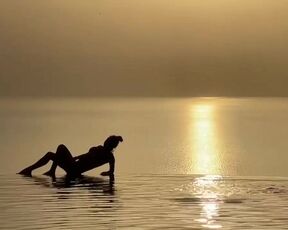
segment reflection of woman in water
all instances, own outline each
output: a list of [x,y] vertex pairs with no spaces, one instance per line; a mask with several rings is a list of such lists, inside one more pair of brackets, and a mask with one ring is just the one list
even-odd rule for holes
[[73,157],[70,152],[65,145],[62,144],[57,147],[56,153],[50,152],[46,154],[39,160],[35,163],[19,172],[19,174],[31,176],[33,170],[43,166],[47,164],[50,160],[54,161],[49,171],[44,174],[55,178],[55,173],[57,166],[61,167],[66,172],[69,177],[76,177],[81,175],[82,173],[100,166],[104,164],[109,163],[110,169],[106,172],[102,172],[101,175],[106,176],[112,176],[113,178],[114,173],[115,159],[113,155],[113,150],[118,146],[119,142],[123,141],[122,137],[113,135],[109,137],[105,140],[104,144],[99,146],[90,148],[88,153]]

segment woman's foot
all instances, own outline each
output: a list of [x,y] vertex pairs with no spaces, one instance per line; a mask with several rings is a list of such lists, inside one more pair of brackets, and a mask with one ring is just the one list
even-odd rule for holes
[[48,176],[49,176],[53,178],[55,178],[55,172],[53,172],[49,170],[50,171],[48,171],[42,174]]
[[32,170],[28,169],[30,168],[26,168],[24,169],[17,174],[19,174],[27,176],[30,176],[31,178],[32,174]]

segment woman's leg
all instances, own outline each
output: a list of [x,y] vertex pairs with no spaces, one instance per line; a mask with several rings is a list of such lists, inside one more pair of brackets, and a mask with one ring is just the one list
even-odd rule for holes
[[57,166],[59,166],[66,171],[67,174],[71,169],[74,162],[73,156],[72,155],[66,146],[62,144],[63,145],[59,145],[56,151],[52,166],[51,167],[48,171],[43,174],[45,175],[55,177],[55,174]]
[[70,152],[65,145],[59,145],[56,152],[57,153],[49,152],[46,154],[39,160],[35,163],[19,172],[19,174],[32,176],[31,175],[32,171],[47,164],[51,159],[53,162],[51,169],[47,172],[50,172],[49,175],[54,177],[55,176],[55,172],[57,165],[59,166],[67,172],[71,171],[71,170],[74,160]]
[[52,176],[50,177],[55,177],[56,167],[57,169],[57,164],[54,160],[51,167],[47,172],[43,173],[43,175]]
[[43,166],[47,164],[50,160],[54,160],[55,154],[56,153],[50,152],[47,153],[39,160],[35,163],[19,172],[19,174],[31,176],[31,174],[33,170]]

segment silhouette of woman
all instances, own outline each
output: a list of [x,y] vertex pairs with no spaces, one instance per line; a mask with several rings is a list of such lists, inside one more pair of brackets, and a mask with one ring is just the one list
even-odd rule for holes
[[74,157],[72,155],[66,146],[62,144],[57,147],[56,153],[50,152],[46,153],[42,158],[35,163],[19,172],[19,174],[30,176],[32,175],[32,171],[47,164],[50,160],[54,161],[49,171],[43,174],[55,178],[55,173],[57,166],[61,167],[67,174],[68,177],[73,178],[80,176],[82,173],[100,166],[104,164],[109,163],[109,171],[103,172],[100,175],[114,177],[115,159],[113,154],[113,150],[118,146],[119,142],[122,142],[123,140],[121,136],[112,135],[105,140],[104,144],[99,146],[90,148],[88,152],[84,154]]

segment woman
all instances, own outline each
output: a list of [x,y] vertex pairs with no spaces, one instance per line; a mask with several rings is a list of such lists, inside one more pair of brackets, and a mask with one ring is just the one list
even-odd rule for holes
[[74,178],[81,175],[82,173],[100,166],[104,164],[109,163],[110,169],[106,172],[102,172],[101,175],[106,176],[114,177],[115,159],[113,154],[113,150],[118,146],[119,142],[123,141],[122,137],[113,135],[108,137],[105,141],[103,145],[98,145],[100,146],[90,148],[89,152],[78,156],[74,157],[72,155],[65,145],[62,144],[57,147],[56,153],[50,152],[46,154],[39,160],[35,163],[19,172],[19,174],[31,176],[32,175],[32,171],[47,164],[52,159],[53,163],[49,171],[44,174],[55,178],[55,173],[57,166],[61,167],[67,174],[67,176]]

